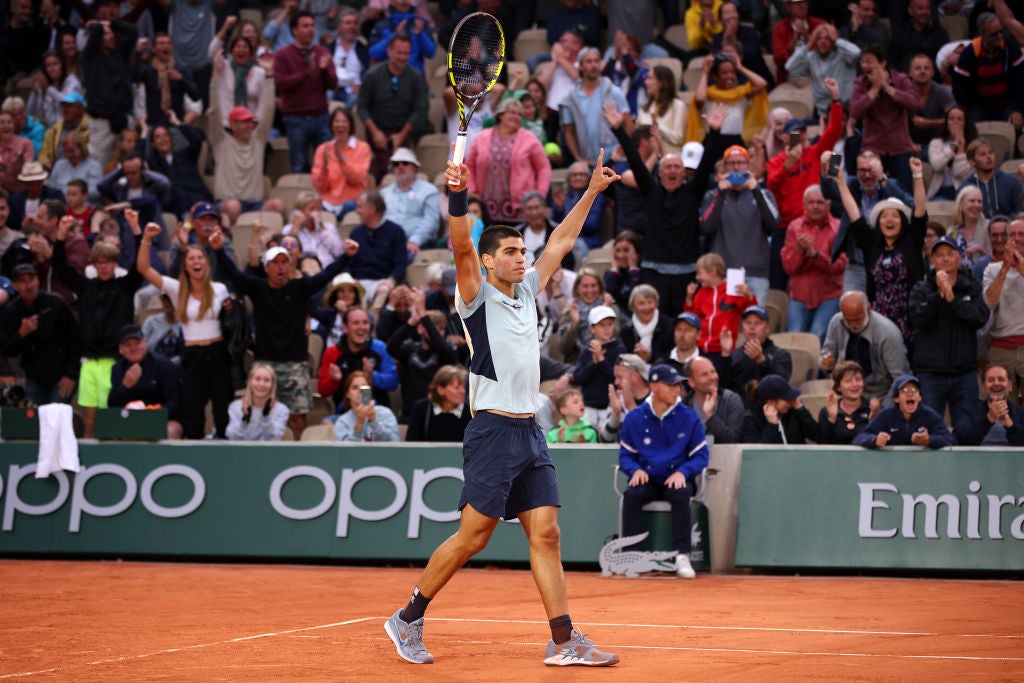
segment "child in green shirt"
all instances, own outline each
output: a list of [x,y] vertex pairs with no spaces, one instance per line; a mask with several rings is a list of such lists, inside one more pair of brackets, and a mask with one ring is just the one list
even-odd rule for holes
[[596,429],[587,421],[582,418],[585,408],[582,392],[578,389],[571,388],[555,399],[555,406],[562,418],[559,422],[558,427],[552,429],[546,434],[547,443],[598,443],[598,437]]

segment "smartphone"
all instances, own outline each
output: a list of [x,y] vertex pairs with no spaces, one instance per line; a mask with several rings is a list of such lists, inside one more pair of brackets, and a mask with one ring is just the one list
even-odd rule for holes
[[372,390],[370,386],[364,385],[359,388],[360,396],[360,401],[361,405],[369,405],[372,400]]
[[830,158],[827,171],[827,175],[830,177],[838,177],[840,165],[842,160],[842,155],[833,153]]

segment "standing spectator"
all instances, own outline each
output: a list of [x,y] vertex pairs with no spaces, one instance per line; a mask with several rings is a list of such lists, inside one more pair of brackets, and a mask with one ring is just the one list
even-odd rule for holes
[[933,177],[926,196],[930,200],[955,200],[957,190],[972,172],[972,167],[967,158],[966,151],[969,145],[977,136],[977,128],[964,107],[955,104],[945,110],[943,124],[936,137],[931,140],[928,146],[928,160],[933,169]]
[[816,442],[821,441],[817,422],[799,399],[800,390],[790,386],[786,379],[778,375],[768,374],[758,382],[756,390],[757,406],[747,409],[743,425],[742,438],[744,443],[795,445],[802,445],[807,443],[809,439]]
[[388,59],[370,68],[364,75],[358,98],[358,115],[363,120],[374,156],[374,173],[378,183],[387,172],[391,154],[400,147],[411,147],[415,130],[421,128],[426,118],[428,94],[423,76],[408,64],[411,50],[411,41],[408,36],[397,34],[389,38],[387,52]]
[[292,44],[294,40],[292,33],[293,21],[300,7],[300,0],[281,0],[281,9],[275,13],[273,17],[266,22],[262,30],[262,37],[269,42],[273,52],[277,51]]
[[983,206],[983,213],[989,217],[997,214],[1012,215],[1022,210],[1021,196],[1022,188],[1021,182],[1014,176],[1004,172],[998,166],[992,144],[988,140],[979,137],[967,145],[967,159],[974,171],[964,181],[962,187],[968,185],[976,185],[982,190]]
[[178,63],[173,53],[172,39],[168,34],[158,33],[153,40],[153,48],[149,64],[137,65],[133,75],[133,81],[142,84],[145,90],[145,98],[146,126],[169,126],[187,122],[185,102],[186,96],[194,101],[201,100],[200,90],[193,78],[191,71]]
[[703,425],[710,444],[740,443],[742,425],[745,414],[744,402],[734,391],[719,387],[719,376],[713,362],[706,357],[697,357],[687,364],[686,373],[692,393],[685,401],[695,412]]
[[228,405],[232,399],[231,360],[220,322],[220,313],[228,296],[226,285],[211,280],[211,267],[204,249],[196,245],[186,246],[181,262],[180,273],[177,278],[163,276],[151,266],[150,253],[153,240],[163,232],[157,223],[148,223],[138,250],[136,268],[144,278],[171,298],[176,304],[177,316],[181,323],[185,344],[182,366],[182,421],[185,437],[189,439],[201,439],[205,437],[205,410],[207,402],[211,402],[215,438],[224,438],[228,420]]
[[823,151],[830,151],[840,139],[843,131],[843,111],[836,82],[832,78],[825,83],[833,99],[827,125],[817,143],[807,144],[807,122],[793,118],[786,122],[783,131],[786,136],[786,148],[767,160],[767,186],[775,197],[779,210],[778,226],[771,236],[771,247],[770,288],[786,291],[788,287],[788,279],[781,262],[781,251],[785,241],[785,230],[792,221],[800,217],[803,211],[803,192],[807,187],[820,181],[821,171],[820,161]]
[[618,124],[624,127],[626,136],[633,131],[633,123],[628,104],[621,90],[608,79],[601,76],[601,55],[596,48],[587,47],[579,52],[579,69],[580,79],[559,104],[566,148],[574,161],[587,163],[597,157],[600,149],[614,149],[615,139],[608,121],[601,113],[606,104],[614,106],[621,116]]
[[988,321],[989,309],[982,295],[982,288],[962,262],[956,242],[948,237],[940,237],[931,247],[935,269],[913,287],[909,307],[911,322],[918,332],[911,365],[919,378],[924,403],[942,416],[948,404],[955,433],[964,433],[969,427],[975,398],[978,394],[977,365],[977,331]]
[[465,429],[472,416],[465,399],[468,374],[465,368],[459,365],[448,364],[438,368],[428,388],[426,397],[419,400],[411,407],[406,442],[463,442]]
[[877,5],[876,0],[858,0],[849,5],[850,13],[850,22],[840,28],[840,36],[861,48],[872,43],[882,45],[885,49],[889,49],[891,35],[889,26],[878,18],[876,13]]
[[369,49],[366,44],[359,39],[359,30],[358,11],[351,7],[342,7],[339,12],[337,36],[327,47],[332,56],[339,88],[333,93],[333,99],[344,102],[349,109],[355,108],[364,73],[371,64]]
[[865,386],[862,367],[855,360],[844,360],[836,364],[832,373],[833,387],[827,398],[825,406],[821,408],[818,418],[821,444],[852,444],[853,440],[868,424],[875,416],[881,407],[881,403],[876,397],[869,400],[864,395]]
[[201,202],[212,202],[213,196],[200,174],[198,160],[205,137],[200,130],[191,126],[181,126],[176,129],[184,138],[187,144],[183,149],[175,150],[171,129],[164,126],[156,126],[151,129],[147,162],[150,169],[168,178],[171,183],[171,202],[163,209],[173,213],[180,218],[187,215],[192,207]]
[[[162,214],[166,206],[169,210],[173,203],[170,179],[163,175],[147,169],[144,161],[138,153],[132,152],[123,157],[121,168],[109,173],[98,182],[97,189],[104,200],[118,204],[129,202],[134,209],[139,212],[141,220],[163,224]],[[165,234],[160,234],[157,246],[162,249],[167,247],[167,238]]]
[[[52,269],[77,295],[80,326],[80,347],[83,359],[80,372],[78,403],[85,409],[84,437],[95,438],[96,409],[108,408],[108,399],[111,389],[111,372],[117,356],[118,336],[123,327],[132,323],[134,318],[133,296],[143,281],[141,275],[134,270],[123,277],[114,277],[120,254],[118,247],[104,242],[97,242],[93,245],[89,259],[96,271],[96,278],[88,278],[69,265],[65,249],[65,241],[70,231],[76,224],[75,219],[66,215],[60,219],[53,250]],[[125,216],[136,242],[141,235],[137,213],[128,209]]]
[[70,403],[78,380],[80,367],[80,337],[78,324],[70,309],[61,297],[40,291],[40,280],[34,264],[23,263],[16,266],[12,274],[12,286],[19,296],[8,305],[0,319],[0,338],[3,344],[3,355],[8,358],[20,356],[20,364],[25,373],[25,391],[27,399],[37,405],[52,403]]
[[227,42],[227,51],[224,53],[224,37],[236,23],[237,17],[229,16],[221,29],[211,42],[208,51],[214,74],[211,84],[210,95],[212,103],[216,97],[216,104],[220,114],[222,127],[229,127],[228,113],[236,106],[246,106],[250,111],[259,112],[263,111],[264,98],[273,96],[266,88],[267,72],[256,60],[256,45],[240,33],[234,34]]
[[234,441],[263,441],[274,442],[282,440],[286,432],[289,415],[288,407],[276,399],[277,379],[271,367],[263,363],[255,363],[249,373],[242,397],[233,401],[228,408],[228,421],[225,438]]
[[808,3],[804,0],[786,0],[786,8],[788,12],[788,17],[780,19],[773,27],[771,37],[771,44],[774,61],[778,68],[777,82],[781,83],[787,80],[789,76],[784,66],[799,45],[806,45],[811,32],[819,26],[825,23],[822,19],[809,16]]
[[1009,121],[1018,131],[1024,123],[1024,55],[1019,44],[1006,42],[1003,36],[1003,27],[998,17],[990,12],[984,12],[976,19],[979,38],[963,49],[953,74],[953,91],[956,101],[968,107],[968,111],[975,121]]
[[[550,188],[551,166],[537,137],[522,127],[522,104],[514,98],[506,98],[500,103],[495,113],[497,125],[483,130],[475,137],[466,157],[466,164],[470,169],[470,193],[482,197],[492,221],[512,224],[520,217],[521,197],[532,190],[546,196]],[[390,208],[391,199],[384,195]]]
[[410,260],[422,249],[430,248],[435,244],[440,218],[439,190],[433,184],[416,176],[421,163],[411,149],[402,147],[395,150],[390,159],[392,171],[396,181],[380,189],[380,195],[386,205],[384,220],[400,226],[406,235],[406,247]]
[[315,150],[312,171],[312,183],[322,198],[322,207],[336,215],[339,220],[348,212],[354,210],[359,193],[366,189],[368,175],[372,154],[369,145],[355,137],[355,124],[353,112],[345,106],[331,112],[328,126],[334,138],[323,143]]
[[550,55],[540,55],[530,58],[527,63],[545,61],[542,65],[533,65],[532,72],[536,74],[536,79],[542,91],[546,91],[546,99],[538,101],[538,105],[557,113],[563,99],[568,96],[581,75],[580,70],[584,39],[575,28],[566,29],[555,42],[550,40],[551,30],[549,26],[549,41],[552,45]]
[[622,508],[622,533],[624,537],[637,535],[643,531],[643,506],[654,500],[663,499],[670,501],[672,518],[672,545],[676,553],[676,574],[682,578],[695,578],[695,573],[688,558],[691,547],[691,524],[690,501],[697,490],[697,479],[707,465],[709,453],[704,430],[696,414],[682,403],[680,395],[683,378],[671,366],[655,365],[650,372],[651,398],[627,414],[622,426],[620,438],[619,465],[629,479],[629,485],[624,494]]
[[[888,446],[924,446],[934,449],[956,445],[957,439],[951,434],[943,421],[942,415],[921,401],[921,386],[918,378],[912,375],[903,375],[893,383],[892,396],[896,405],[885,408],[855,437],[853,445],[876,449]],[[972,402],[977,400],[971,397]]]
[[904,73],[890,69],[884,49],[876,44],[863,48],[860,63],[863,74],[856,79],[849,107],[851,117],[861,121],[863,129],[861,150],[877,152],[888,173],[898,179],[902,187],[911,187],[907,162],[913,150],[913,142],[910,136],[909,120],[911,115],[919,110],[921,105],[909,76]]
[[171,440],[181,439],[184,432],[179,418],[182,405],[180,369],[159,353],[150,352],[148,343],[141,329],[132,323],[120,328],[118,335],[118,356],[111,370],[110,381],[111,387],[107,404],[111,407],[123,407],[132,402],[139,401],[148,406],[155,405],[163,406],[168,415],[167,438]]
[[[705,102],[720,103],[728,107],[728,113],[719,131],[722,136],[722,144],[745,144],[763,129],[766,124],[769,106],[765,91],[767,84],[763,78],[746,67],[733,56],[727,53],[720,53],[712,59],[705,59],[699,82],[691,103],[691,114],[688,118],[685,138],[689,141],[704,141],[704,127],[702,119],[695,115],[704,110]],[[740,76],[745,77],[745,82],[740,82]]]
[[994,313],[990,333],[992,338],[989,350],[989,362],[1006,367],[1009,374],[1009,398],[1020,403],[1021,382],[1024,378],[1024,220],[1016,219],[1008,227],[1008,240],[1003,260],[986,267],[983,278],[986,303]]
[[85,98],[78,92],[70,92],[62,97],[59,101],[60,105],[58,119],[47,129],[42,147],[37,160],[47,168],[52,168],[53,164],[62,156],[62,144],[65,137],[74,131],[88,146],[89,136],[89,125],[88,118],[84,113]]
[[[897,69],[906,69],[910,58],[917,53],[927,54],[932,60],[936,60],[939,49],[949,41],[948,32],[933,18],[932,3],[927,0],[910,0],[905,4],[906,12],[909,17],[909,24],[903,24],[903,18],[899,16],[899,24],[894,23],[894,35],[898,38],[891,42],[889,50],[892,65]],[[901,3],[890,4],[891,7],[899,7]]]
[[113,153],[117,136],[129,126],[129,117],[133,104],[133,95],[130,66],[138,35],[137,29],[134,24],[115,20],[111,22],[94,22],[88,26],[88,39],[81,57],[83,73],[83,88],[88,93],[86,110],[89,116],[89,155],[105,165]]
[[346,254],[327,266],[319,274],[309,277],[291,278],[291,260],[287,251],[279,246],[266,251],[264,265],[267,275],[266,280],[239,271],[234,262],[223,250],[225,236],[218,230],[210,239],[210,244],[215,251],[218,265],[241,293],[249,296],[252,305],[255,328],[254,349],[255,360],[266,362],[278,378],[279,398],[290,410],[288,425],[294,434],[301,434],[306,425],[306,417],[311,407],[309,380],[307,329],[307,302],[311,296],[325,287],[334,277],[347,268],[358,246],[350,240],[346,242]]
[[812,30],[806,45],[802,43],[798,45],[784,66],[791,77],[801,77],[810,78],[815,108],[819,117],[827,116],[831,101],[831,96],[824,84],[824,78],[833,78],[839,85],[840,100],[847,103],[851,97],[861,51],[857,45],[838,37],[838,30],[830,24],[823,24]]
[[372,399],[363,403],[363,387],[372,388],[371,379],[368,373],[357,371],[347,375],[341,390],[343,399],[338,408],[344,411],[335,421],[334,440],[342,442],[400,442],[398,424],[395,414],[386,406],[378,406],[376,401]]
[[713,37],[722,31],[723,27],[718,16],[722,4],[722,0],[693,0],[684,15],[684,20],[688,43],[693,55],[707,54],[711,46]]
[[745,269],[746,284],[761,304],[766,303],[769,289],[770,258],[768,238],[778,226],[778,210],[773,193],[760,185],[750,172],[750,154],[744,146],[732,145],[723,154],[723,169],[727,174],[710,193],[705,195],[701,209],[701,231],[712,237],[709,251],[719,254],[729,267]]
[[45,47],[49,44],[47,28],[38,16],[34,16],[32,0],[12,0],[6,9],[4,27],[2,38],[2,57],[4,64],[0,69],[0,86],[9,79],[13,81],[26,77],[37,69]]
[[754,72],[761,76],[766,82],[768,90],[774,89],[776,83],[775,78],[766,64],[762,55],[762,36],[756,28],[746,23],[741,23],[741,13],[737,3],[732,0],[726,0],[721,3],[716,11],[722,30],[714,35],[711,44],[711,53],[716,54],[722,50],[725,45],[733,42],[738,43],[741,48],[740,55],[744,63]]
[[[716,152],[710,150],[700,158],[700,163],[692,179],[687,180],[683,160],[675,155],[666,155],[659,164],[657,179],[648,169],[623,124],[627,117],[609,106],[604,113],[626,155],[640,192],[647,203],[649,221],[642,236],[645,259],[641,264],[641,280],[658,290],[660,298],[660,311],[673,317],[681,311],[685,302],[685,286],[694,279],[700,248],[699,208]],[[711,130],[707,143],[713,150],[718,144],[718,131],[727,113],[724,107],[714,106],[705,117]]]
[[908,348],[912,348],[913,332],[909,317],[910,289],[924,276],[925,268],[922,250],[927,221],[927,210],[921,161],[912,157],[910,164],[914,185],[914,207],[912,217],[910,208],[897,199],[887,199],[877,203],[866,221],[851,193],[841,170],[837,183],[849,223],[849,229],[856,243],[864,253],[868,296],[876,310],[896,324],[903,334]]
[[[236,106],[227,115],[230,128],[227,132],[220,123],[221,115],[217,98],[211,93],[211,109],[209,113],[208,137],[214,156],[217,160],[214,178],[214,195],[230,222],[234,223],[243,211],[260,210],[284,212],[284,202],[276,198],[264,200],[265,193],[263,175],[266,144],[274,117],[273,83],[268,82],[262,110],[256,114],[244,106]],[[219,61],[214,64],[215,77],[223,67]]]
[[387,56],[390,38],[395,35],[407,36],[410,40],[411,48],[409,64],[423,76],[425,75],[425,60],[433,57],[436,52],[436,46],[432,37],[430,23],[419,17],[412,10],[412,0],[390,0],[386,16],[378,21],[373,27],[369,40],[369,56],[377,62],[383,61]]
[[872,309],[866,294],[861,291],[846,291],[839,300],[839,311],[829,323],[819,359],[821,371],[835,373],[840,363],[851,361],[857,363],[861,376],[863,392],[870,398],[886,399],[894,378],[909,373],[907,352],[901,331],[892,321]]
[[738,334],[741,312],[758,303],[750,290],[745,284],[739,285],[734,293],[729,294],[726,279],[726,265],[721,256],[712,251],[700,257],[697,262],[697,282],[688,284],[687,291],[686,310],[697,315],[701,323],[698,345],[703,355],[718,358],[722,352],[721,336],[726,330],[733,336]]
[[212,71],[208,48],[216,33],[215,25],[216,19],[213,0],[159,0],[169,14],[168,32],[173,42],[174,61],[178,69],[187,70],[194,79],[204,106],[209,104],[208,97]]
[[[922,53],[912,56],[908,71],[914,90],[920,104],[920,109],[911,117],[910,126],[911,137],[914,143],[914,153],[920,155],[921,150],[927,151],[930,141],[944,132],[947,113],[956,103],[950,90],[945,85],[935,82],[935,69],[931,58]],[[961,145],[959,149],[964,150],[967,145]]]
[[805,215],[789,225],[786,231],[786,242],[782,252],[782,261],[790,280],[790,293],[787,320],[787,332],[809,332],[824,340],[829,322],[839,309],[839,298],[843,291],[843,272],[846,266],[846,254],[841,254],[835,261],[831,257],[833,244],[838,230],[839,220],[829,214],[829,203],[822,195],[820,186],[812,185],[804,191]]
[[651,68],[639,61],[641,49],[640,43],[635,37],[620,32],[615,34],[613,45],[609,46],[611,54],[606,53],[605,64],[602,70],[602,76],[609,78],[624,94],[629,105],[631,116],[636,117],[638,112],[638,107],[643,104],[647,94],[644,84],[646,78]]
[[380,193],[375,190],[370,190],[360,194],[356,209],[361,221],[350,233],[350,239],[358,245],[358,254],[352,263],[351,274],[365,287],[371,311],[379,311],[383,306],[387,296],[396,284],[404,280],[407,263],[407,239],[402,227],[384,218],[387,207]]
[[314,17],[309,12],[299,11],[291,17],[290,25],[295,39],[293,43],[276,51],[274,58],[274,78],[280,103],[279,110],[282,115],[288,139],[291,168],[293,173],[309,173],[309,146],[315,147],[329,139],[328,125],[328,109],[326,93],[337,89],[337,78],[330,53],[322,46],[313,44],[315,33]]
[[1007,369],[1000,365],[989,365],[985,371],[983,379],[983,388],[987,398],[978,400],[968,432],[958,435],[958,442],[963,445],[1008,445],[1018,447],[1024,446],[1024,409],[1017,403],[1013,402],[1010,392],[1010,384]]

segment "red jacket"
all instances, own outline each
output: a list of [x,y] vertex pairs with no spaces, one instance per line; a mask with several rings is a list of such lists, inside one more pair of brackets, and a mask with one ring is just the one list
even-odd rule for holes
[[747,307],[758,303],[753,295],[746,297],[726,294],[727,284],[723,282],[715,288],[705,286],[700,288],[694,296],[693,304],[684,309],[695,314],[701,319],[701,328],[698,343],[699,349],[705,354],[721,352],[720,334],[725,329],[731,329],[734,341],[738,335],[740,320],[743,312]]
[[842,134],[842,105],[838,102],[832,102],[829,114],[829,123],[822,133],[817,143],[805,146],[798,164],[790,169],[785,169],[786,150],[781,151],[769,160],[767,166],[767,185],[776,198],[780,215],[778,225],[783,230],[793,221],[803,216],[803,191],[811,185],[819,183],[821,174],[820,157],[822,152],[833,148]]
[[[817,309],[823,301],[839,298],[843,292],[843,276],[847,263],[847,256],[844,251],[834,262],[831,258],[832,246],[837,233],[840,221],[829,214],[825,226],[813,226],[805,223],[804,217],[790,223],[781,255],[784,270],[790,275],[790,298],[804,304],[809,310]],[[814,247],[818,254],[813,258],[808,257],[797,244],[798,238],[807,231],[814,235]]]

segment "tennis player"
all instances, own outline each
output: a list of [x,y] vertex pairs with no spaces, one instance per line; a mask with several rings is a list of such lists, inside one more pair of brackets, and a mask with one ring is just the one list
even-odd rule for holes
[[[596,196],[621,177],[602,165],[603,149],[585,194],[551,235],[533,268],[526,268],[526,249],[520,232],[509,226],[497,225],[486,228],[479,238],[479,257],[471,238],[467,195],[468,167],[448,162],[450,230],[457,272],[456,304],[471,351],[470,402],[474,415],[466,430],[464,441],[464,483],[459,506],[461,517],[459,530],[434,551],[407,605],[388,619],[384,627],[401,657],[417,665],[434,662],[423,643],[424,613],[430,601],[473,555],[485,548],[500,518],[518,518],[529,540],[531,568],[549,621],[552,637],[545,652],[545,665],[609,666],[619,661],[618,655],[600,652],[589,639],[574,628],[568,612],[567,589],[561,561],[557,513],[560,502],[555,470],[547,450],[545,437],[534,416],[540,381],[536,299],[577,238]],[[486,270],[486,280],[481,275],[481,263]]]

